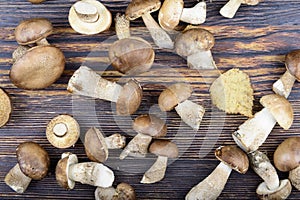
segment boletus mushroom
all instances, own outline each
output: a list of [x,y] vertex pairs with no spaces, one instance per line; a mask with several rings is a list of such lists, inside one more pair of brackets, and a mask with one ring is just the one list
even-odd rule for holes
[[94,127],[92,127],[86,132],[85,136],[84,145],[86,154],[90,160],[97,162],[105,162],[107,159],[109,154],[108,149],[119,149],[123,148],[126,144],[126,138],[120,134],[117,133],[112,135],[108,137],[105,137],[102,132],[98,129]]
[[175,50],[177,54],[183,57],[187,57],[187,64],[189,68],[196,69],[216,69],[217,67],[214,62],[212,54],[210,49],[214,46],[215,40],[213,34],[207,30],[202,28],[196,27],[189,28],[189,27],[176,37],[175,42]]
[[83,34],[91,35],[92,34],[96,34],[104,31],[110,28],[112,21],[112,17],[110,11],[100,2],[96,0],[80,0],[71,6],[69,13],[68,19],[71,26],[76,32]]
[[95,200],[136,200],[136,195],[135,191],[133,187],[127,183],[119,183],[116,188],[112,187],[107,188],[97,187],[97,189],[95,191]]
[[178,156],[178,149],[176,144],[170,141],[166,140],[156,140],[150,145],[149,150],[149,152],[154,154],[158,156],[157,160],[155,162],[145,173],[142,178],[141,183],[149,184],[157,182],[163,179],[165,175],[166,170],[168,161],[168,158],[177,158]]
[[9,96],[4,90],[0,88],[0,127],[4,126],[9,120],[12,110],[12,106],[11,101]]
[[123,86],[119,85],[118,83],[109,81],[103,78],[93,70],[85,66],[81,66],[78,70],[75,71],[73,75],[70,79],[68,85],[67,90],[72,93],[75,94],[97,98],[116,103],[116,111],[118,115],[128,115],[132,114],[139,108],[142,98],[142,89],[139,83],[135,80],[131,79]]
[[241,5],[241,4],[252,5],[252,6],[256,5],[262,1],[263,0],[230,0],[221,8],[220,13],[221,15],[227,18],[233,18],[237,11]]
[[271,132],[277,121],[284,130],[288,130],[292,124],[294,118],[293,113],[293,109],[291,105],[287,99],[277,94],[270,94],[264,96],[260,99],[260,103],[265,107],[263,109],[255,114],[253,118],[250,118],[243,123],[243,124],[239,126],[238,130],[233,133],[232,136],[235,141],[243,150],[247,152],[251,152],[257,150],[264,142],[268,136]]
[[8,173],[5,177],[5,183],[15,191],[18,193],[24,193],[26,190],[32,179],[35,180],[40,180],[44,178],[47,174],[49,169],[50,163],[50,159],[45,149],[38,144],[34,142],[24,142],[17,146],[16,153],[18,162]]
[[215,155],[217,159],[221,161],[220,163],[211,174],[198,184],[191,189],[188,193],[185,198],[186,200],[205,199],[216,200],[222,192],[233,169],[239,173],[244,174],[248,171],[249,161],[247,155],[240,149],[234,145],[227,146],[221,146],[215,150]]
[[54,147],[61,148],[67,148],[72,146],[76,143],[79,138],[80,134],[80,128],[78,123],[74,118],[69,115],[59,115],[52,119],[48,124],[46,130],[46,136],[48,140]]
[[286,72],[281,76],[279,80],[276,81],[273,85],[273,91],[278,94],[285,97],[286,98],[288,98],[294,84],[295,80],[299,81],[300,79],[300,50],[293,50],[286,55],[285,60]]
[[154,42],[158,47],[163,48],[173,49],[174,47],[174,43],[170,37],[167,32],[164,31],[152,17],[150,13],[157,11],[161,6],[161,1],[159,0],[132,0],[128,6],[125,13],[127,18],[130,20],[134,20],[140,17],[142,17],[143,20],[146,26],[149,31],[152,38]]
[[75,182],[79,182],[83,184],[86,184],[98,187],[111,187],[114,180],[114,174],[112,170],[100,163],[94,162],[88,162],[78,163],[78,159],[76,155],[69,152],[65,152],[67,153],[63,153],[61,159],[58,161],[55,172],[57,181],[60,186],[66,189],[73,189],[75,186]]
[[195,130],[198,130],[203,117],[205,111],[204,107],[193,102],[189,100],[186,100],[191,96],[192,92],[192,89],[190,85],[185,83],[176,83],[171,85],[162,91],[159,97],[158,102],[159,106],[162,111],[170,111],[175,108],[176,111],[181,118],[184,122]]
[[286,139],[278,146],[273,155],[275,167],[279,170],[283,172],[289,172],[289,179],[294,187],[298,190],[300,190],[300,137],[291,137]]

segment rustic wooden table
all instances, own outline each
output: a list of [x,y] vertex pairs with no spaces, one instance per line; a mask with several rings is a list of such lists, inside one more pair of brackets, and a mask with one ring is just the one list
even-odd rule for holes
[[[141,107],[135,114],[127,118],[115,117],[112,104],[104,101],[72,96],[66,89],[68,81],[74,71],[83,63],[96,70],[109,80],[122,81],[123,77],[110,66],[107,56],[108,47],[116,38],[113,26],[107,31],[92,36],[79,34],[73,31],[68,22],[68,10],[75,1],[50,0],[38,5],[33,5],[25,0],[6,1],[0,0],[0,86],[11,96],[13,111],[9,123],[0,130],[0,199],[92,199],[96,188],[78,183],[73,191],[67,191],[59,187],[55,179],[55,166],[62,152],[69,151],[77,154],[81,163],[87,160],[81,139],[70,149],[57,149],[50,145],[45,136],[46,125],[52,118],[60,114],[70,114],[79,120],[83,133],[89,126],[97,126],[107,135],[117,132],[132,138],[131,120],[141,114],[154,113],[165,119],[168,125],[168,138],[177,143],[180,150],[180,157],[170,162],[165,177],[161,182],[149,185],[140,184],[143,173],[154,161],[153,155],[143,159],[127,159],[121,162],[118,158],[120,151],[111,151],[109,160],[105,163],[114,170],[116,177],[114,185],[121,182],[129,182],[136,190],[138,199],[184,199],[185,194],[196,184],[205,178],[219,163],[214,156],[214,149],[222,145],[235,144],[230,134],[247,119],[239,115],[226,115],[211,105],[208,89],[210,84],[217,76],[216,71],[200,71],[188,69],[185,60],[175,54],[172,50],[160,49],[154,45],[141,19],[138,19],[131,23],[131,32],[148,40],[153,45],[156,55],[152,70],[135,78],[143,85],[144,95]],[[300,47],[300,5],[298,0],[265,0],[257,6],[242,6],[233,20],[224,18],[218,12],[227,0],[215,0],[207,3],[207,20],[202,26],[214,34],[216,43],[212,50],[217,65],[221,72],[234,68],[238,68],[249,74],[254,90],[254,113],[263,107],[258,103],[261,96],[272,93],[272,83],[277,80],[284,71],[284,55],[290,51]],[[58,47],[64,52],[66,59],[66,67],[62,76],[56,83],[44,90],[28,91],[16,88],[9,79],[9,71],[12,64],[11,56],[17,45],[14,36],[14,29],[21,20],[36,17],[48,18],[54,25],[54,33],[48,38],[50,43]],[[51,169],[46,178],[41,181],[32,181],[26,192],[20,195],[12,191],[3,181],[6,174],[16,163],[15,150],[18,144],[25,141],[34,141],[42,145],[49,153],[51,160]],[[192,100],[204,106],[206,111],[199,131],[195,132],[183,124],[175,111],[164,113],[157,111],[157,96],[168,83],[183,81],[191,84],[194,90]],[[262,180],[250,169],[244,176],[233,171],[219,199],[256,199],[255,189]],[[266,152],[271,160],[275,149],[280,142],[291,136],[300,136],[300,84],[296,83],[289,98],[294,110],[295,119],[291,128],[287,132],[277,125],[260,149]],[[101,0],[111,12],[114,17],[117,12],[124,12],[130,1]],[[294,189],[288,199],[300,199],[300,192]],[[185,7],[192,7],[197,1],[185,0]],[[286,178],[288,173],[279,173],[280,178]],[[157,20],[157,12],[153,15]]]

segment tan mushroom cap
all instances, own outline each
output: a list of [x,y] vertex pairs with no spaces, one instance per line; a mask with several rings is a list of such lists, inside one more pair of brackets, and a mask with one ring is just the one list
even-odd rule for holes
[[269,190],[265,182],[261,183],[257,188],[256,191],[257,194],[260,199],[268,200],[279,199],[277,200],[283,199],[287,199],[287,198],[290,194],[292,190],[292,187],[290,181],[287,179],[283,179],[285,180],[281,180],[280,183],[279,187],[275,190]]
[[132,79],[130,79],[123,87],[119,95],[118,99],[116,103],[116,111],[118,115],[129,115],[134,113],[139,107],[141,103],[142,99],[143,91],[140,85],[136,80]]
[[[110,11],[100,2],[96,0],[81,0],[72,5],[72,6],[69,11],[69,14],[68,19],[71,26],[76,32],[83,34],[89,34],[87,35],[96,34],[102,32],[110,28],[112,21],[112,17]],[[77,3],[84,3],[88,4],[92,7],[94,7],[97,9],[98,17],[94,22],[90,22],[88,21],[82,20],[81,16],[77,14],[76,10],[74,5]]]
[[289,129],[293,122],[294,117],[293,114],[293,109],[291,105],[287,99],[280,95],[276,94],[271,94],[263,96],[260,100],[260,103],[271,112],[271,113],[281,127],[286,130]]
[[40,180],[44,178],[47,174],[49,169],[50,163],[50,159],[45,149],[38,144],[34,142],[24,142],[19,145],[16,150],[17,159],[21,170],[25,175],[35,180]]
[[52,25],[50,21],[44,18],[34,18],[32,19],[28,19],[20,22],[20,23],[16,28],[14,34],[15,34],[15,38],[18,43],[22,45],[26,45],[30,44],[35,43],[45,38],[52,33],[53,29]]
[[136,194],[134,188],[130,185],[126,183],[121,183],[117,185],[116,190],[116,195],[111,199],[114,200],[136,200]]
[[170,141],[166,140],[156,140],[154,141],[153,141],[149,148],[149,152],[154,154],[158,156],[161,156],[171,158],[177,158],[179,153],[178,150],[178,148],[176,144]]
[[44,2],[44,0],[27,0],[30,2],[34,4],[36,4]]
[[300,80],[300,50],[293,50],[286,55],[285,59],[285,63],[286,67],[290,74],[294,76],[299,82]]
[[79,138],[80,134],[80,127],[77,121],[72,117],[68,115],[59,115],[52,119],[48,124],[46,130],[46,136],[48,140],[54,147],[61,148],[67,148],[72,146],[76,143]]
[[145,135],[148,135],[152,137],[162,137],[166,135],[167,133],[167,127],[164,121],[165,120],[160,119],[160,118],[150,114],[145,114],[147,115],[141,115],[136,118],[133,122],[133,128],[136,132],[141,133]]
[[247,155],[239,148],[235,145],[229,145],[227,146],[222,146],[218,148],[215,150],[215,154],[216,158],[236,171],[242,174],[244,174],[248,171],[249,165],[249,161]]
[[244,4],[251,5],[256,5],[261,1],[263,0],[242,0],[243,5]]
[[25,89],[40,89],[45,88],[49,86],[53,83],[60,77],[64,70],[65,64],[65,58],[61,50],[55,47],[51,46],[36,46],[27,51],[21,58],[14,63],[11,69],[10,74],[10,79],[17,87]]
[[0,127],[4,126],[9,120],[12,111],[12,107],[11,103],[10,98],[6,92],[0,88]]
[[163,28],[167,30],[172,30],[179,24],[181,15],[184,7],[184,1],[182,0],[165,0],[161,7],[159,11],[158,19],[161,26]]
[[190,97],[192,93],[192,89],[190,85],[185,83],[175,83],[163,90],[160,95],[158,101],[159,106],[162,111],[169,111],[171,110],[180,103],[186,100]]
[[190,28],[177,36],[175,42],[175,50],[178,55],[183,56],[187,56],[192,55],[200,51],[207,51],[211,49],[214,45],[215,41],[214,37],[211,32],[205,29],[199,28]]
[[149,13],[157,11],[161,6],[161,4],[160,0],[132,0],[128,6],[125,12],[126,17],[130,20],[134,20],[140,17],[146,13]]

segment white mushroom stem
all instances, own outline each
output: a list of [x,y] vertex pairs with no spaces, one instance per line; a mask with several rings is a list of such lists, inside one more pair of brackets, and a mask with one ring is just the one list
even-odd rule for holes
[[294,169],[289,172],[289,179],[294,187],[298,190],[300,190],[300,166],[298,166],[298,167]]
[[206,19],[206,4],[203,0],[202,2],[200,2],[193,7],[191,8],[184,8],[181,14],[180,20],[187,23],[196,25],[204,23]]
[[93,5],[87,2],[81,1],[77,1],[73,6],[76,13],[81,20],[85,22],[92,23],[98,20],[99,17],[97,8]]
[[288,70],[280,77],[280,79],[276,81],[273,85],[273,91],[278,94],[285,97],[285,98],[289,98],[288,97],[291,92],[293,86],[296,79],[293,75],[292,76]]
[[129,38],[131,36],[130,31],[130,22],[123,13],[123,15],[122,15],[119,13],[118,12],[115,18],[115,29],[117,36],[120,41],[120,39]]
[[167,166],[168,157],[162,156],[158,156],[158,157],[154,164],[147,170],[143,176],[142,181],[141,179],[140,183],[149,184],[157,182],[163,179],[165,175],[165,173]]
[[79,182],[83,184],[86,184],[99,187],[111,187],[114,180],[114,174],[112,170],[100,163],[92,162],[85,162],[83,163],[79,163],[71,165],[70,165],[68,174],[68,178],[74,181]]
[[233,133],[232,136],[234,140],[240,148],[241,148],[246,152],[251,152],[257,150],[264,142],[268,136],[271,132],[276,123],[275,119],[272,115],[267,108],[263,108],[263,109],[255,114],[254,117],[247,120],[241,125],[239,126],[238,130]]
[[147,155],[149,145],[152,139],[152,137],[141,133],[138,133],[128,144],[121,153],[120,155],[120,159],[124,159],[125,158],[129,155],[135,157],[145,157],[146,153]]
[[241,5],[242,4],[242,0],[230,0],[221,8],[220,13],[221,15],[227,18],[233,18],[237,11]]
[[142,15],[142,20],[143,18],[144,23],[149,31],[154,42],[159,48],[163,48],[172,49],[174,48],[174,43],[168,34],[168,33],[163,30],[153,18],[150,13],[144,13],[146,14]]
[[122,86],[114,82],[109,81],[101,77],[101,76],[91,69],[85,66],[81,66],[78,70],[77,69],[69,81],[67,89],[69,92],[80,95],[92,97],[114,102],[117,102],[119,96],[122,89]]
[[205,200],[209,199],[210,200],[214,200],[218,198],[218,197],[222,192],[224,188],[231,173],[232,169],[228,166],[225,164],[221,162],[215,169],[212,173],[197,185],[192,188],[186,196],[185,199],[188,200],[196,200],[194,199],[201,200]]
[[6,175],[4,180],[7,185],[16,192],[19,193],[24,193],[29,185],[32,179],[24,174],[21,170],[19,166],[19,164],[16,164]]
[[200,51],[194,54],[188,56],[187,59],[187,64],[189,68],[194,69],[217,69],[217,67],[215,64],[212,54],[210,50],[206,51]]
[[204,114],[205,112],[205,111],[204,107],[193,102],[189,100],[187,100],[179,104],[175,107],[175,109],[178,114],[184,122],[195,130],[198,130]]
[[44,46],[50,45],[46,38],[44,38],[36,42],[37,45],[41,46],[45,45]]
[[123,136],[119,134],[114,134],[108,137],[105,137],[105,142],[107,146],[108,149],[120,149],[124,147],[126,143],[126,138]]
[[59,124],[55,124],[55,126],[53,128],[53,133],[57,136],[61,137],[65,135],[66,134],[68,130],[66,124],[62,123],[57,123]]

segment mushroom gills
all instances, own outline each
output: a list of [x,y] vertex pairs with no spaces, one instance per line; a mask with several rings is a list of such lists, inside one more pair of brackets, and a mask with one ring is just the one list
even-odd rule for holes
[[200,51],[194,54],[187,56],[187,63],[189,68],[194,69],[217,69],[217,67],[213,59],[212,54],[210,50],[206,51]]
[[163,179],[164,178],[167,165],[168,157],[162,156],[158,156],[157,160],[155,162],[145,173],[141,181],[139,182],[144,183],[148,183],[148,184],[157,182]]
[[24,174],[21,170],[19,164],[16,164],[9,172],[5,177],[5,179],[4,180],[7,185],[16,192],[19,193],[24,193],[29,185],[32,179]]

